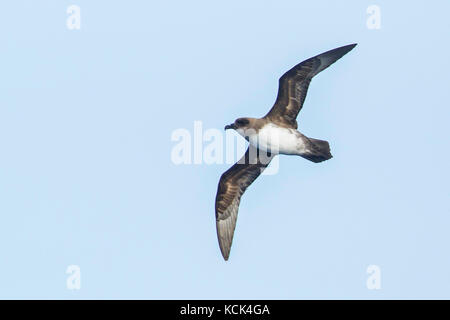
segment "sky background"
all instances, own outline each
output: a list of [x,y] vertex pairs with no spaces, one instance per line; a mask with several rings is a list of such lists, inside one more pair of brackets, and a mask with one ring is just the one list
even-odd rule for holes
[[[121,298],[126,299],[333,299],[450,298],[450,196],[449,142],[450,2],[372,1],[223,1],[155,1],[19,0],[2,3],[0,22],[0,298],[83,299]],[[230,260],[224,263],[216,239],[214,208],[218,179],[230,164],[175,165],[171,160],[172,132],[183,127],[193,133],[194,121],[202,121],[203,127],[221,129],[239,116],[264,116],[275,100],[279,77],[293,65],[322,52],[357,41],[358,47],[312,80],[305,105],[298,118],[299,130],[308,136],[330,141],[334,158],[318,165],[298,157],[281,156],[278,174],[260,177],[243,195]],[[68,265],[79,265],[81,272],[81,290],[69,290],[66,285]],[[81,30],[69,30],[66,25],[68,6],[74,4],[81,8]],[[374,3],[381,9],[381,30],[368,30],[366,9]],[[381,267],[381,290],[369,290],[366,285],[368,265]]]

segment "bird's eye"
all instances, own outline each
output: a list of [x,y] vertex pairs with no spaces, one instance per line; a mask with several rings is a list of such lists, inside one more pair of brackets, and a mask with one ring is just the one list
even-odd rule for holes
[[241,126],[246,125],[250,122],[246,119],[241,118],[236,120],[236,124],[240,125]]

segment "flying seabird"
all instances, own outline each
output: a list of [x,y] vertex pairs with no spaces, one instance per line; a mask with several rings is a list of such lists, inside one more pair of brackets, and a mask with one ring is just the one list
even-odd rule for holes
[[297,131],[297,116],[303,105],[311,79],[320,72],[328,67],[354,48],[357,44],[351,44],[331,50],[301,62],[285,73],[279,80],[278,94],[274,105],[268,113],[262,118],[251,118],[247,117],[239,118],[232,124],[225,126],[225,130],[234,129],[249,142],[249,146],[244,156],[221,176],[215,202],[216,228],[220,249],[224,259],[228,261],[237,218],[240,199],[247,188],[261,173],[269,164],[271,160],[276,154],[297,155],[316,163],[332,158],[328,141],[310,138]]

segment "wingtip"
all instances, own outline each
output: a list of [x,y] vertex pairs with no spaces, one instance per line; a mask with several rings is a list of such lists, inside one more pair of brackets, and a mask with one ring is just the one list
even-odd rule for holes
[[358,43],[354,43],[352,44],[346,45],[340,48],[342,48],[348,49],[349,52],[351,50],[358,45]]
[[227,252],[221,248],[221,250],[222,256],[225,261],[228,261],[229,257],[230,251]]
[[330,50],[330,52],[333,52],[340,56],[339,57],[338,59],[349,52],[357,46],[357,43],[352,43],[354,44],[345,45],[337,48],[333,50]]

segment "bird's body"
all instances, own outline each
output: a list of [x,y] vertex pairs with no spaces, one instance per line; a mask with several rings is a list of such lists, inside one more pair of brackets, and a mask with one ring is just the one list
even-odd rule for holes
[[234,129],[249,142],[249,147],[243,157],[221,176],[216,197],[216,225],[220,248],[224,259],[228,260],[235,228],[240,198],[247,188],[261,173],[269,164],[274,155],[280,154],[291,155],[297,155],[316,163],[332,158],[328,141],[308,137],[298,131],[296,118],[303,105],[310,82],[313,77],[336,61],[357,45],[353,44],[331,50],[306,60],[295,66],[281,77],[279,81],[279,88],[276,102],[269,112],[263,118],[238,118],[232,125],[227,125],[224,129]]
[[247,139],[250,144],[256,148],[265,152],[268,152],[273,154],[298,155],[305,153],[307,144],[307,138],[296,129],[290,128],[282,127],[270,122],[267,122],[257,131],[248,130],[251,132],[246,135],[243,130],[236,130],[240,135]]
[[267,152],[275,154],[298,155],[305,151],[305,143],[304,136],[300,132],[295,129],[281,127],[273,123],[267,123],[257,133],[251,134],[248,138],[249,143],[258,149]]

